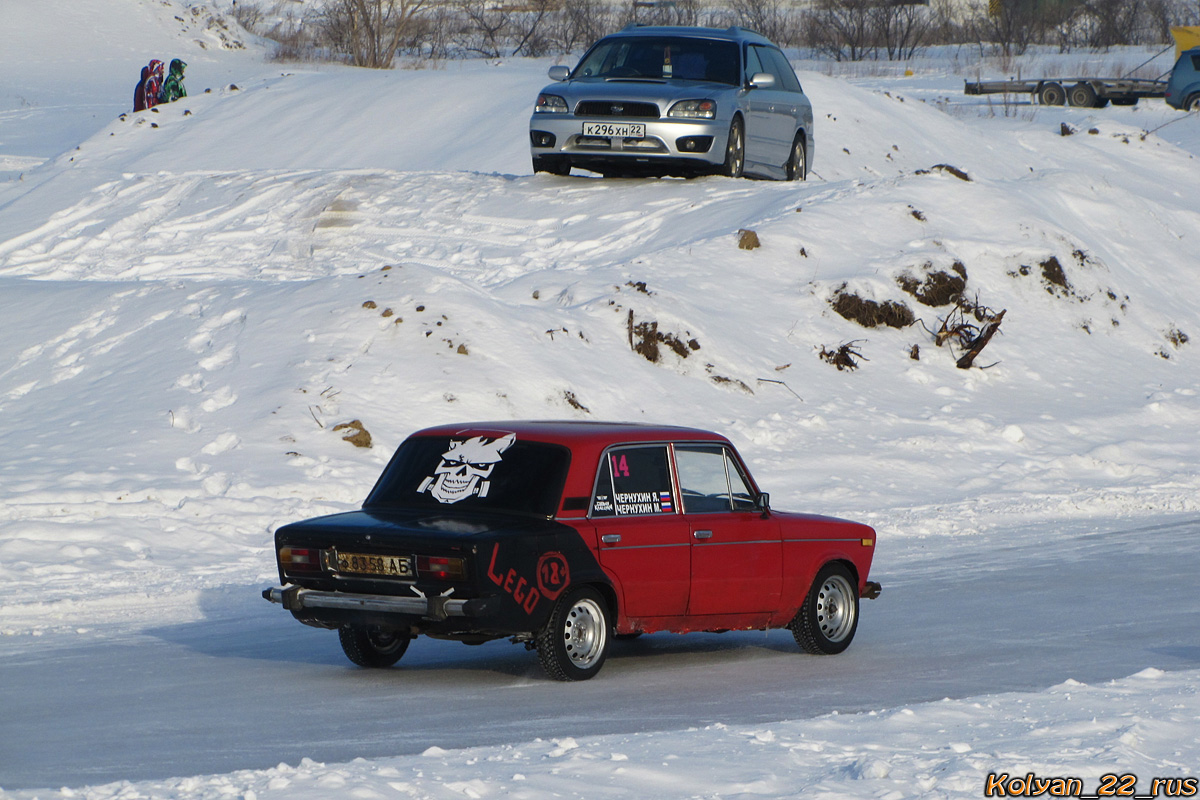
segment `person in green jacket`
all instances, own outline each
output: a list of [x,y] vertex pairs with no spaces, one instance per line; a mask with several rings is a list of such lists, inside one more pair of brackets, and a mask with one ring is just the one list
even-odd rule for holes
[[183,80],[186,63],[177,57],[170,62],[168,75],[163,84],[160,96],[160,102],[171,102],[187,96]]

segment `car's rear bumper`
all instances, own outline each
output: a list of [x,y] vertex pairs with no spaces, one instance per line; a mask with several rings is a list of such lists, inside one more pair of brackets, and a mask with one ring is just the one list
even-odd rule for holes
[[316,610],[327,610],[405,615],[438,621],[453,617],[479,617],[486,609],[486,600],[482,598],[474,599],[454,599],[444,596],[418,596],[410,597],[370,594],[355,594],[307,589],[294,585],[269,588],[261,593],[265,599],[295,613]]
[[544,156],[569,157],[572,165],[640,163],[719,165],[724,162],[729,126],[729,121],[701,120],[630,119],[619,122],[645,124],[645,136],[640,138],[583,136],[583,122],[600,120],[583,118],[570,114],[559,115],[537,114],[530,119],[531,154],[535,157]]

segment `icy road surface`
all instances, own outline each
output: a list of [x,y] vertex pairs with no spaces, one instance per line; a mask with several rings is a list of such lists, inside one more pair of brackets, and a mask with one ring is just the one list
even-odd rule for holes
[[334,633],[307,628],[259,598],[250,586],[211,592],[204,600],[207,619],[78,644],[61,634],[27,639],[0,663],[0,754],[6,790],[211,773],[298,763],[304,757],[329,762],[544,738],[687,728],[715,723],[757,723],[900,706],[934,700],[1041,688],[1070,679],[1091,683],[1122,677],[1151,665],[1168,670],[1200,667],[1195,621],[1200,618],[1200,593],[1189,590],[1200,567],[1200,519],[1162,518],[1156,524],[1099,528],[1078,522],[1010,530],[1013,546],[983,550],[943,536],[909,540],[881,558],[882,598],[865,602],[854,646],[839,658],[802,656],[786,631],[648,637],[616,644],[603,673],[590,683],[558,684],[545,679],[533,654],[503,641],[475,647],[420,638],[396,668],[375,672],[354,668],[342,656]]

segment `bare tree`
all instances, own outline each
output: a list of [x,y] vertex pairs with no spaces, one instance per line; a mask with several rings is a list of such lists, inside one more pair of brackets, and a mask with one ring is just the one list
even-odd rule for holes
[[464,50],[490,58],[498,58],[506,54],[531,56],[542,55],[548,47],[544,25],[559,3],[554,0],[532,0],[521,6],[496,4],[487,0],[458,0],[455,6],[461,15],[463,23],[459,40]]
[[785,0],[730,0],[728,6],[733,24],[756,31],[776,43],[783,45],[792,44],[794,27]]
[[982,50],[985,44],[993,44],[999,47],[1005,56],[1022,55],[1038,37],[1038,17],[1036,0],[990,0],[986,8],[976,13],[971,19],[970,27],[976,41]]
[[601,0],[573,0],[562,4],[549,22],[547,34],[554,48],[563,53],[568,53],[590,44],[617,27],[617,19],[610,4]]
[[878,0],[820,0],[818,5],[810,14],[807,39],[810,47],[839,61],[859,61],[877,52],[876,37],[875,5]]
[[877,7],[874,15],[876,32],[880,44],[885,51],[889,61],[911,59],[925,43],[932,24],[933,12],[927,5],[911,3],[884,3]]
[[625,21],[648,25],[673,25],[694,26],[700,24],[702,11],[700,0],[630,0],[624,13]]
[[319,24],[335,50],[345,53],[355,66],[386,69],[392,66],[396,51],[416,19],[426,7],[428,0],[332,0],[321,15]]

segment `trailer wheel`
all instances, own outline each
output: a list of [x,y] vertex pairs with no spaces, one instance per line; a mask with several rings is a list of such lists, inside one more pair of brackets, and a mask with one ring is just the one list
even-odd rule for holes
[[1066,99],[1066,94],[1061,84],[1054,82],[1049,82],[1042,86],[1038,95],[1040,104],[1045,105],[1056,105],[1060,106],[1064,104]]
[[1089,84],[1081,82],[1072,86],[1068,94],[1068,100],[1071,106],[1088,108],[1092,107],[1096,107],[1097,95],[1093,87]]

